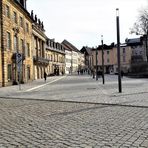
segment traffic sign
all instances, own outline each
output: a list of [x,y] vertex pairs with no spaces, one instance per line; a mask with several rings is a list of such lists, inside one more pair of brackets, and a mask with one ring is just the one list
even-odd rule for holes
[[21,63],[22,59],[22,54],[20,53],[16,53],[16,63]]
[[19,72],[21,72],[22,66],[22,54],[20,53],[16,53],[16,58],[17,70]]

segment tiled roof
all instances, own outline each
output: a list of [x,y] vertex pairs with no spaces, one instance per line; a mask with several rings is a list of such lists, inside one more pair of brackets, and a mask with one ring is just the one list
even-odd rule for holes
[[92,48],[85,46],[81,48],[83,49],[79,50],[83,53],[86,52],[86,54],[91,55],[92,51],[93,48]]

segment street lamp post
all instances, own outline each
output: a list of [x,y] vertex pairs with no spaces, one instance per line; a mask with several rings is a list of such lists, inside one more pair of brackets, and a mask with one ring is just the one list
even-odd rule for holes
[[102,83],[105,84],[104,73],[104,55],[103,42],[103,35],[101,35],[101,39],[102,47]]
[[120,56],[120,34],[119,19],[119,10],[117,7],[116,12],[116,20],[117,34],[117,52],[118,66],[118,85],[119,93],[123,92],[122,91],[121,76],[121,71]]
[[98,79],[98,57],[97,59],[98,53],[98,49],[96,47],[96,82]]
[[17,28],[13,28],[16,39],[15,38],[16,42],[15,40],[16,44],[15,42],[16,46],[15,44],[16,48],[16,58],[15,56],[16,62],[15,60],[16,68],[16,75],[15,76],[17,81],[17,77],[18,77],[19,89],[20,91],[21,89],[21,84],[20,86],[21,82],[20,83],[21,79],[21,66],[22,58],[21,60],[22,56],[23,55],[19,54],[18,43],[18,37],[19,29]]
[[146,43],[145,41],[146,45],[146,51],[147,61],[148,63],[148,29],[147,27],[146,38]]

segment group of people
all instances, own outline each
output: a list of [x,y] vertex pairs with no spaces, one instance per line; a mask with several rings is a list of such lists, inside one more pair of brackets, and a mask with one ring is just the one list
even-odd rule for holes
[[80,69],[77,71],[78,75],[81,74],[82,75],[86,73],[88,71],[85,69]]

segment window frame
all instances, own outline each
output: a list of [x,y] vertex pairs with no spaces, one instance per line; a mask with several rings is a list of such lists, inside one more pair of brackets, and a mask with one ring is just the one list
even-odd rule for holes
[[13,13],[13,19],[14,23],[18,24],[16,23],[18,23],[17,20],[17,14],[14,10]]
[[8,81],[11,81],[12,79],[12,64],[8,64],[7,67],[7,77]]
[[[6,35],[7,34],[7,48],[8,50],[11,50],[11,33],[7,31]],[[10,36],[8,37],[8,36]],[[8,38],[9,38],[9,39]]]
[[26,32],[29,33],[29,25],[26,21]]
[[19,20],[20,24],[20,27],[22,27],[22,29],[24,25],[23,22],[24,24],[23,17],[21,16],[19,17],[20,21]]
[[10,6],[6,5],[6,14],[7,18],[10,18]]
[[31,44],[27,43],[27,57],[30,57],[31,56],[30,51],[30,45]]

